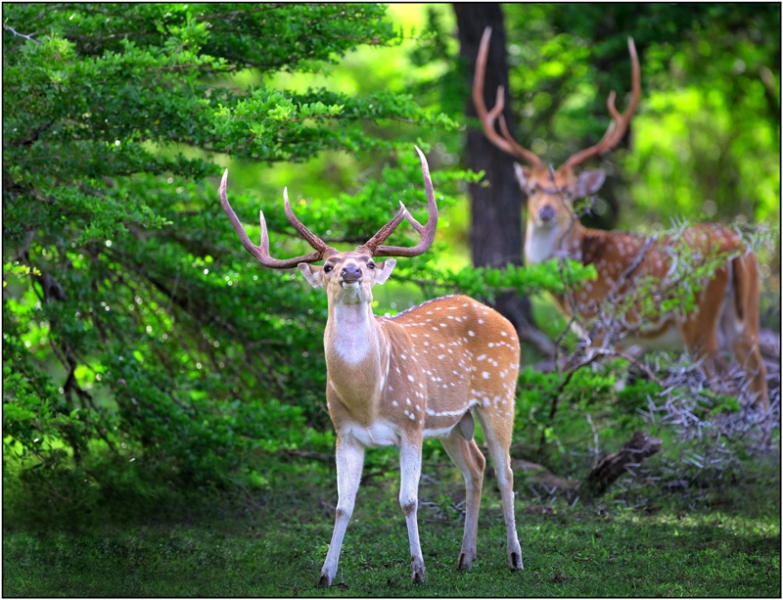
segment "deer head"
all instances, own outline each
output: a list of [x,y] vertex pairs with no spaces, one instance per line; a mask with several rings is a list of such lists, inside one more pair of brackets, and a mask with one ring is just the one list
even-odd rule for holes
[[[610,150],[619,143],[626,131],[641,96],[640,68],[633,40],[629,38],[628,45],[632,63],[632,98],[623,115],[615,109],[615,91],[610,92],[607,105],[613,120],[603,137],[598,143],[571,156],[555,171],[533,152],[517,143],[510,135],[502,114],[504,106],[502,85],[498,88],[495,107],[488,111],[484,101],[484,81],[491,28],[487,27],[483,34],[477,59],[472,97],[485,134],[490,141],[499,148],[524,161],[526,167],[515,163],[515,173],[521,188],[527,197],[527,231],[529,239],[538,234],[562,232],[576,220],[571,206],[574,199],[592,195],[599,190],[605,179],[605,171],[598,169],[576,173],[575,168],[590,159]],[[534,251],[533,262],[548,258],[552,255],[538,256]]]

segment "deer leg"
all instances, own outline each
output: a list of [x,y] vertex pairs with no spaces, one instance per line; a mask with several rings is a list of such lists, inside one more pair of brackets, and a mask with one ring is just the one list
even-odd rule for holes
[[523,569],[520,545],[515,524],[513,478],[513,473],[511,468],[509,451],[513,422],[509,421],[500,422],[497,426],[493,426],[491,416],[481,412],[477,412],[485,437],[496,474],[501,495],[507,535],[507,550],[509,566],[513,569]]
[[355,498],[360,484],[364,455],[364,448],[355,441],[347,442],[338,436],[336,447],[336,462],[338,493],[338,501],[334,531],[318,583],[319,587],[331,586],[336,574],[343,539],[354,508]]
[[474,440],[467,441],[457,427],[451,431],[448,437],[441,438],[441,443],[452,460],[462,473],[465,481],[466,489],[466,512],[463,541],[457,567],[458,570],[470,570],[476,557],[476,544],[480,503],[484,469],[486,461]]
[[766,412],[769,408],[768,388],[766,381],[766,367],[760,353],[757,341],[744,330],[733,342],[732,349],[737,360],[745,374],[747,381],[743,387],[748,390],[747,394],[752,400],[754,409]]
[[399,497],[400,505],[405,515],[409,538],[411,561],[412,582],[417,583],[423,582],[425,577],[425,568],[420,544],[417,521],[418,489],[421,472],[421,438],[417,441],[403,438],[400,445],[400,460],[401,482]]
[[710,388],[717,393],[725,393],[732,394],[736,391],[727,378],[728,369],[726,363],[718,356],[717,352],[712,353],[699,349],[695,349],[692,354],[707,378]]
[[[726,373],[726,366],[718,355],[720,347],[718,333],[718,329],[721,307],[721,302],[702,302],[697,313],[691,314],[685,322],[680,325],[680,331],[686,346],[691,356],[700,366],[706,376],[712,390],[719,393],[725,391]],[[714,279],[702,292],[701,298],[713,296],[720,297],[725,293]]]
[[[725,319],[724,329],[736,334],[728,337],[734,355],[745,375],[746,380],[743,384],[743,393],[751,398],[754,409],[765,412],[769,411],[769,403],[766,366],[762,358],[758,344],[759,334],[758,274],[756,260],[751,255],[747,255],[744,261],[736,258],[733,264],[735,279],[746,280],[745,287],[735,282],[740,288],[735,294],[743,296],[741,300],[735,297],[733,310],[729,312],[730,318]],[[737,309],[738,302],[743,309]]]

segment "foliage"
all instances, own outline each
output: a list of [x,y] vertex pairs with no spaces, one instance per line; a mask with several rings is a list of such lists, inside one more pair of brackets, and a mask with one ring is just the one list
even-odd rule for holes
[[[263,77],[282,70],[316,73],[357,47],[395,44],[398,40],[380,5],[199,5],[27,4],[4,6],[3,190],[4,284],[3,291],[4,447],[29,468],[77,467],[78,473],[96,473],[94,452],[105,452],[135,467],[160,471],[177,481],[198,484],[236,479],[265,451],[307,446],[324,450],[332,444],[323,405],[324,369],[320,338],[326,314],[324,299],[290,280],[290,274],[258,269],[244,252],[216,200],[215,179],[228,158],[265,164],[305,161],[327,149],[356,155],[379,151],[388,163],[364,188],[309,207],[298,198],[299,215],[334,244],[371,236],[393,213],[399,199],[418,211],[423,199],[420,173],[411,142],[426,129],[456,127],[450,119],[422,111],[409,95],[382,91],[356,97],[315,88],[295,93],[265,85]],[[289,252],[288,228],[278,202],[264,207],[277,254]],[[433,169],[436,186],[446,190],[466,174]],[[239,194],[232,200],[243,217],[260,205],[251,195]],[[392,122],[410,128],[390,141],[383,131]]]
[[426,275],[426,279],[419,279],[407,275],[404,266],[398,279],[418,284],[426,296],[441,295],[445,293],[462,293],[491,304],[497,294],[507,291],[513,291],[522,295],[527,295],[533,292],[544,291],[560,295],[564,290],[596,277],[595,267],[568,260],[562,266],[557,258],[542,263],[523,267],[518,265],[509,264],[502,269],[487,267],[466,267],[456,271],[450,269],[440,270],[432,267],[418,270]]

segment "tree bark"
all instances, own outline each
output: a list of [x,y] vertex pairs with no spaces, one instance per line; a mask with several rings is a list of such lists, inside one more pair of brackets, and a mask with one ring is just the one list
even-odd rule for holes
[[[473,171],[485,171],[485,176],[479,184],[468,184],[471,201],[471,256],[474,265],[502,268],[508,264],[523,265],[522,194],[513,171],[514,158],[496,147],[487,140],[481,129],[472,126],[467,129],[465,165]],[[454,3],[453,7],[456,15],[461,57],[467,66],[468,86],[472,87],[476,58],[481,38],[486,26],[493,27],[488,55],[484,90],[486,106],[493,107],[498,86],[504,86],[505,101],[504,116],[510,132],[514,136],[514,120],[510,108],[508,69],[506,57],[506,36],[503,13],[498,3]],[[553,344],[533,326],[528,298],[512,292],[499,295],[496,299],[495,308],[515,325],[521,339],[530,341],[547,353],[553,352]],[[468,95],[465,114],[469,119],[476,119],[476,113],[472,98]]]

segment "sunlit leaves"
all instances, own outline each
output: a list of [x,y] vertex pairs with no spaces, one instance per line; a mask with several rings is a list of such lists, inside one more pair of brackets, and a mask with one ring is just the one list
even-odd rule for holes
[[543,263],[533,265],[521,266],[509,264],[503,269],[498,269],[486,267],[478,268],[471,267],[447,274],[443,282],[457,287],[462,293],[492,302],[496,294],[506,291],[514,291],[522,295],[527,295],[543,290],[556,294],[562,294],[567,288],[572,289],[577,283],[594,279],[597,275],[593,265],[586,266],[574,261],[567,261],[565,265],[561,265],[558,260],[553,258]]
[[[383,91],[360,97],[314,89],[296,93],[255,82],[238,87],[232,75],[253,67],[261,77],[282,69],[317,72],[359,45],[392,45],[398,41],[381,5],[105,4],[26,5],[3,10],[9,29],[4,36],[3,159],[3,238],[9,252],[4,267],[4,375],[5,431],[14,446],[54,467],[83,459],[93,439],[128,460],[173,472],[185,483],[227,480],[257,451],[333,442],[322,406],[325,381],[321,335],[326,315],[325,300],[286,274],[260,269],[239,243],[218,202],[212,176],[220,175],[216,153],[264,164],[283,161],[304,162],[329,149],[359,153],[384,148],[392,159],[399,146],[412,156],[385,170],[380,184],[334,202],[322,197],[329,210],[302,215],[329,230],[337,221],[346,233],[372,231],[388,220],[389,199],[399,196],[421,215],[421,177],[411,143],[389,140],[376,129],[394,122],[426,127],[457,128],[456,122],[422,111],[411,96]],[[276,252],[285,250],[287,222],[272,209],[269,220]],[[252,200],[236,194],[238,210]],[[436,178],[436,182],[460,180],[460,174]]]

